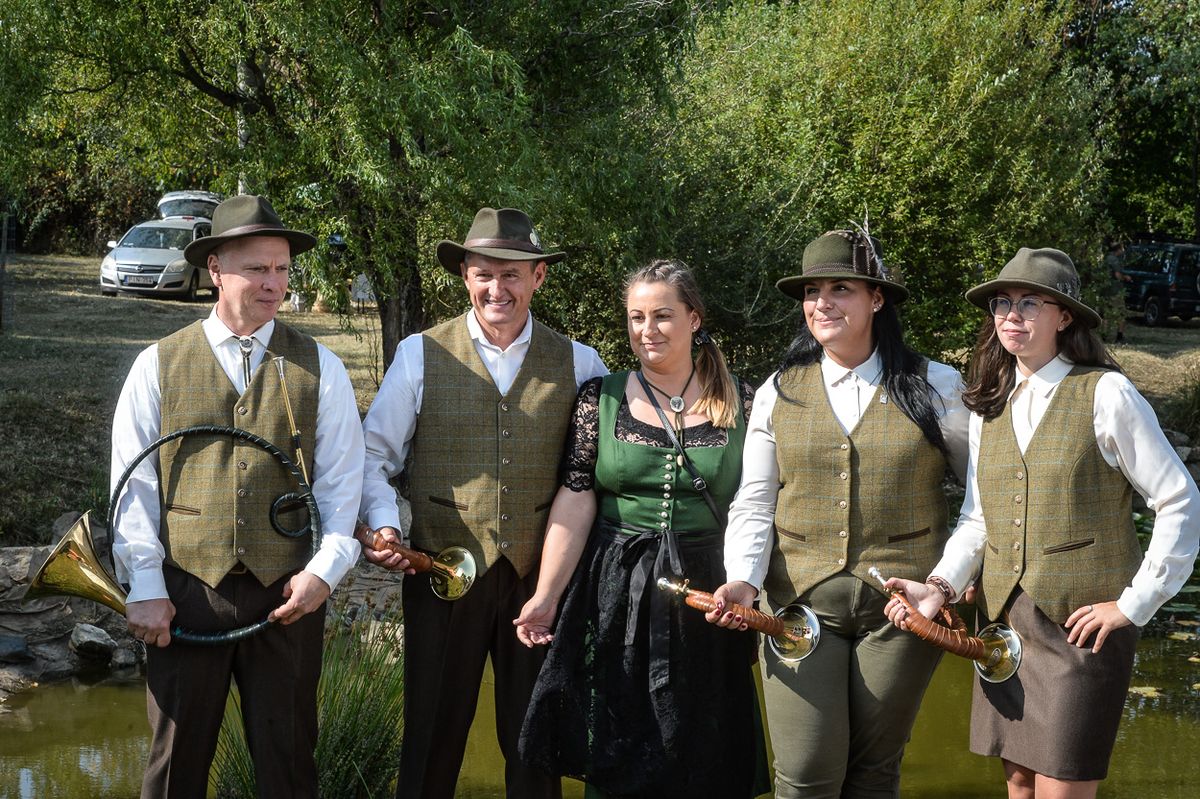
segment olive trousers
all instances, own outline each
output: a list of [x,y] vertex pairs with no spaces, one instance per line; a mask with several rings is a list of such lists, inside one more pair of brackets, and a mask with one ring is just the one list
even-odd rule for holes
[[[924,694],[942,651],[891,624],[882,611],[889,597],[845,571],[821,582],[798,600],[812,608],[821,624],[820,642],[806,659],[793,663],[783,662],[764,641],[761,657],[766,714],[775,760],[775,799],[893,799],[899,796],[900,762]],[[778,610],[767,597],[768,611]]]

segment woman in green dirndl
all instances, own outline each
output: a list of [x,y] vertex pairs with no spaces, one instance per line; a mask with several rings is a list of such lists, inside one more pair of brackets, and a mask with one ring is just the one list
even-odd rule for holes
[[703,615],[675,601],[655,584],[660,577],[687,578],[697,587],[710,588],[725,582],[722,562],[724,515],[739,482],[745,421],[753,401],[753,388],[731,377],[718,347],[703,327],[704,309],[692,274],[678,261],[656,261],[628,277],[625,294],[630,344],[642,367],[589,381],[581,387],[566,443],[560,488],[551,510],[537,590],[514,623],[525,645],[551,645],[533,694],[519,745],[524,760],[554,773],[587,781],[589,796],[658,797],[714,796],[747,799],[769,790],[752,669],[754,638],[749,634],[733,636],[706,623]]

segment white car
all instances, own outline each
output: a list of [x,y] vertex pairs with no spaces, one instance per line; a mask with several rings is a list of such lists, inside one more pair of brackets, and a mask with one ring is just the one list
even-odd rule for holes
[[203,217],[211,219],[216,207],[224,199],[221,195],[211,192],[190,190],[168,192],[158,200],[157,205],[161,218],[165,219],[176,216],[182,216]]
[[111,251],[103,258],[100,269],[100,287],[102,294],[112,296],[121,291],[181,296],[194,301],[199,290],[208,289],[214,297],[218,294],[207,269],[197,269],[184,259],[184,248],[194,240],[211,233],[211,220],[205,217],[187,216],[173,216],[167,219],[147,221],[134,226],[119,241],[109,241],[107,245]]

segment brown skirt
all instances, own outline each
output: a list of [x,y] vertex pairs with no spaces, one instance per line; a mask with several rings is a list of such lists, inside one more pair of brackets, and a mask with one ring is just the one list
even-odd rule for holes
[[1067,644],[1067,631],[1040,611],[1029,596],[1018,588],[1007,612],[1007,623],[1020,635],[1024,649],[1018,673],[1004,683],[988,683],[977,677],[973,698],[969,749],[976,754],[1000,757],[1040,774],[1063,780],[1087,781],[1105,778],[1129,686],[1139,630],[1133,624],[1111,632],[1099,654],[1087,649]]

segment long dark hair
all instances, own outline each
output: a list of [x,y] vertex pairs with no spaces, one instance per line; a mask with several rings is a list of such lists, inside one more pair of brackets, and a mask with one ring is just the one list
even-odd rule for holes
[[[1008,352],[999,341],[993,317],[989,314],[981,326],[968,373],[968,383],[963,395],[964,406],[987,420],[995,418],[1002,413],[1015,384],[1016,356]],[[1058,353],[1076,365],[1098,367],[1121,372],[1121,368],[1094,331],[1072,318],[1066,329],[1057,333]]]
[[[873,316],[872,333],[882,366],[882,382],[888,396],[913,423],[917,425],[926,439],[943,454],[949,453],[939,422],[939,411],[944,411],[944,402],[927,380],[927,360],[908,347],[904,342],[903,329],[896,307],[884,289],[884,304]],[[781,362],[774,380],[774,385],[781,398],[788,402],[800,404],[795,398],[787,396],[780,386],[781,377],[790,370],[820,362],[824,350],[802,318],[798,334],[790,345]]]

